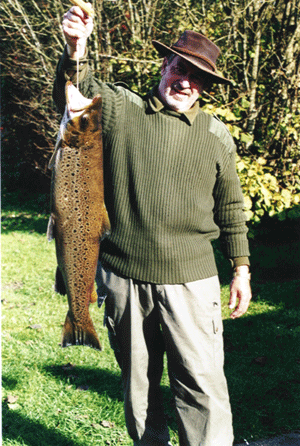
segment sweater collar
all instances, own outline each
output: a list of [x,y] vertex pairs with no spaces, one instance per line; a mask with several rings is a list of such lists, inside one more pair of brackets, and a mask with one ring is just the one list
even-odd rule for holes
[[161,101],[158,96],[158,87],[154,87],[148,94],[148,104],[151,111],[155,113],[161,112],[177,117],[181,118],[185,118],[190,125],[192,125],[198,113],[200,108],[198,99],[195,103],[188,111],[181,113],[174,111],[165,106]]

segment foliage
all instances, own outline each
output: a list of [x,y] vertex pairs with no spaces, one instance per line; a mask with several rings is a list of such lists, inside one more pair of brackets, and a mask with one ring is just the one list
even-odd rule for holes
[[[235,83],[230,92],[221,92],[227,103],[220,108],[218,100],[215,111],[228,125],[237,145],[239,154],[244,160],[240,160],[238,169],[245,194],[249,216],[256,222],[267,215],[271,216],[278,212],[279,218],[292,217],[296,212],[288,210],[299,203],[300,185],[300,107],[299,103],[300,71],[300,26],[299,5],[293,1],[264,1],[256,0],[249,2],[243,0],[232,2],[225,0],[214,4],[216,27],[221,38],[227,35],[227,43],[223,49],[225,62],[224,71]],[[247,169],[252,174],[250,179],[247,175]]]
[[267,162],[264,158],[252,159],[249,157],[238,157],[237,164],[237,170],[241,180],[245,196],[245,207],[249,220],[252,220],[256,223],[260,222],[262,217],[266,214],[270,217],[277,215],[282,220],[289,216],[293,219],[293,210],[289,211],[287,210],[300,205],[300,194],[295,192],[300,190],[300,184],[292,185],[288,188],[281,188],[276,176],[272,174],[273,170],[271,167],[267,166]]
[[[202,95],[205,109],[218,115],[228,126],[236,142],[239,156],[243,157],[245,168],[239,170],[248,204],[255,220],[269,212],[279,212],[281,208],[288,209],[298,202],[294,195],[299,195],[300,147],[300,116],[299,101],[300,71],[300,23],[299,4],[293,0],[238,0],[233,3],[229,0],[177,0],[116,0],[110,1],[92,0],[96,13],[94,30],[89,45],[90,62],[95,75],[106,81],[123,81],[134,90],[144,93],[159,79],[161,60],[152,45],[152,39],[159,40],[171,45],[185,29],[194,29],[208,35],[221,49],[218,65],[220,71],[234,82],[232,87],[221,85]],[[51,96],[56,64],[64,45],[61,23],[63,13],[71,6],[61,0],[40,1],[32,0],[10,0],[0,5],[2,65],[2,109],[4,179],[11,188],[33,183],[36,188],[36,178],[47,178],[45,187],[49,187],[49,173],[47,169],[47,162],[53,149],[59,119],[55,111]],[[277,184],[266,188],[275,197],[270,198],[259,190],[264,175],[263,185],[268,184],[270,174],[274,178],[271,183]],[[255,172],[250,183],[244,172],[250,164]],[[260,192],[253,197],[253,188]],[[281,212],[281,217],[291,214]],[[253,202],[250,208],[249,196]]]
[[[298,167],[299,163],[288,160],[277,159],[267,160],[262,154],[257,157],[250,154],[241,155],[237,154],[237,170],[243,189],[245,204],[245,210],[248,218],[254,225],[262,221],[266,216],[270,217],[277,216],[278,220],[283,220],[287,218],[294,219],[300,218],[299,210],[300,200],[300,175]],[[229,130],[234,138],[241,143],[248,144],[253,142],[253,135],[246,132],[237,124],[240,120],[240,111],[244,108],[248,108],[248,102],[243,98],[240,108],[233,111],[228,106],[222,107],[206,103],[203,108],[208,113],[216,115],[225,121]]]

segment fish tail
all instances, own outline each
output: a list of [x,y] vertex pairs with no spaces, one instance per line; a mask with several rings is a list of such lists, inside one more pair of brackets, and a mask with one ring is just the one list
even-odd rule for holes
[[78,345],[89,346],[93,348],[98,350],[102,350],[101,345],[91,319],[88,314],[87,327],[85,328],[81,327],[76,324],[72,319],[69,311],[66,317],[65,323],[63,329],[61,346],[66,347],[74,345]]

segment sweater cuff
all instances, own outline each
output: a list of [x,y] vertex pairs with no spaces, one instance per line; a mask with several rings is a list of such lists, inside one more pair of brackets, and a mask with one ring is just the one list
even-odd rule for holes
[[245,257],[237,257],[230,259],[230,262],[233,269],[239,266],[246,265],[250,266],[250,262],[248,257],[244,256]]

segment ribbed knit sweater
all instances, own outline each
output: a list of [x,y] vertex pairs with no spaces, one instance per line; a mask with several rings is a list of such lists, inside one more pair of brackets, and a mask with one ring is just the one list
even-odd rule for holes
[[[143,98],[123,87],[96,81],[86,69],[83,74],[80,85],[81,92],[89,98],[100,92],[104,101],[102,113],[105,172],[105,200],[111,224],[111,233],[101,244],[101,261],[118,273],[142,281],[156,283],[183,283],[215,276],[217,272],[211,241],[221,236],[227,258],[249,256],[242,191],[235,167],[235,145],[225,125],[216,118],[203,112],[197,103],[188,113],[182,114],[166,109],[158,100],[154,90]],[[64,108],[64,84],[71,64],[65,53],[58,66],[53,96],[60,108]],[[81,66],[85,67],[85,60]]]

